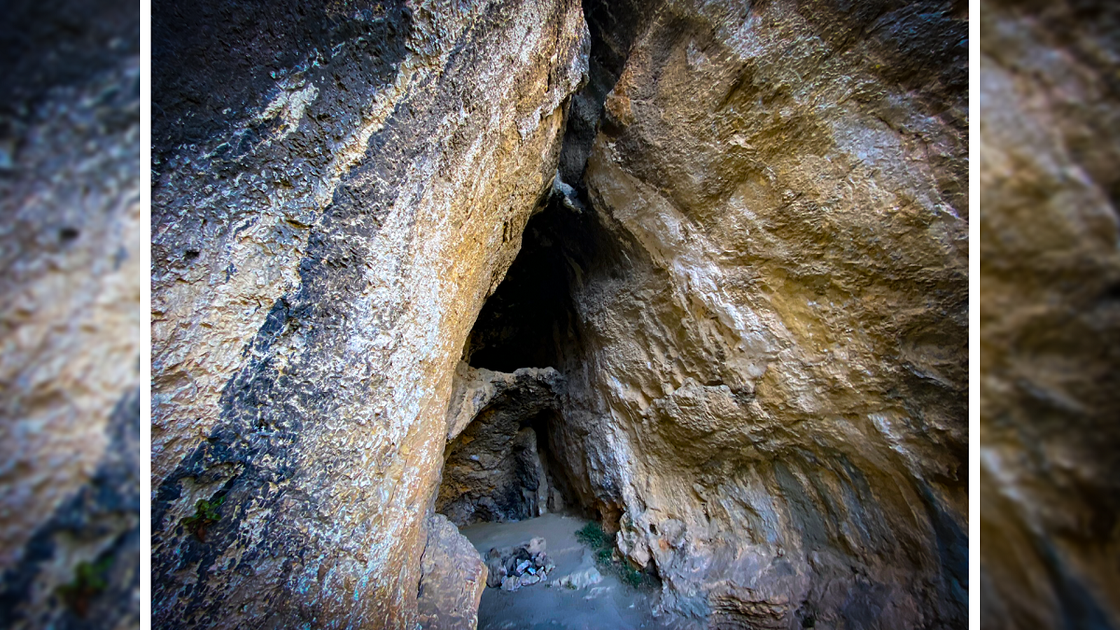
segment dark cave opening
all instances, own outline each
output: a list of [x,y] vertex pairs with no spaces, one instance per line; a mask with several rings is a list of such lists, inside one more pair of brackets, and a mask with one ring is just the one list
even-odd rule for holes
[[475,323],[464,356],[471,366],[507,372],[523,367],[560,366],[576,333],[569,296],[572,269],[584,266],[601,243],[595,235],[600,235],[583,178],[591,148],[599,129],[605,100],[623,71],[632,41],[656,12],[661,0],[588,0],[582,4],[591,39],[588,81],[570,100],[557,173],[558,180],[545,210],[531,217],[524,231],[521,250],[496,292],[486,302]]
[[586,223],[591,213],[571,209],[563,194],[554,193],[543,210],[530,219],[523,234],[521,250],[494,294],[485,303],[468,338],[463,357],[472,368],[502,373],[483,377],[495,379],[496,393],[445,450],[443,477],[435,509],[460,526],[477,522],[505,522],[537,517],[548,511],[585,515],[593,511],[580,503],[568,476],[572,467],[560,456],[580,456],[555,447],[563,428],[563,373],[581,361],[580,335],[572,299],[573,266],[578,268],[587,248]]
[[505,278],[483,307],[470,334],[464,357],[472,367],[508,372],[524,367],[556,367],[560,358],[558,348],[567,336],[570,320],[568,281],[560,246],[554,234],[552,217],[545,210],[529,220],[522,238],[522,247]]
[[[586,353],[572,293],[591,274],[624,274],[626,259],[593,210],[583,177],[591,147],[599,131],[605,99],[622,72],[632,42],[660,0],[626,0],[616,3],[590,0],[583,5],[591,36],[589,80],[570,102],[555,184],[544,210],[531,217],[523,231],[521,249],[498,288],[482,307],[464,348],[463,359],[473,368],[511,374],[522,368],[554,368],[562,374],[576,372]],[[442,482],[436,508],[459,525],[482,521],[522,520],[549,511],[599,517],[608,529],[617,529],[619,511],[609,504],[586,505],[569,477],[584,467],[574,467],[562,458],[580,457],[580,445],[556,440],[564,431],[563,395],[542,409],[531,385],[515,386],[480,411],[461,435],[447,445]]]

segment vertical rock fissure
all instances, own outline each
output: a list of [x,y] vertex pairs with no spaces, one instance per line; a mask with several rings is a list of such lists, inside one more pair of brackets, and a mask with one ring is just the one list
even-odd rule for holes
[[[656,14],[662,0],[628,0],[624,2],[588,0],[582,6],[591,37],[587,83],[571,98],[556,177],[544,210],[531,218],[522,234],[522,248],[499,287],[482,308],[467,342],[463,358],[473,369],[512,373],[522,368],[554,368],[562,374],[578,374],[589,357],[584,347],[572,295],[583,282],[582,273],[595,267],[608,275],[625,276],[626,257],[594,212],[584,177],[607,97],[624,70],[631,44]],[[547,472],[549,508],[560,505],[584,516],[596,515],[611,530],[617,530],[621,504],[615,495],[603,500],[602,486],[612,487],[611,483],[592,482],[587,473],[580,441],[562,437],[571,430],[565,426],[567,392],[558,387],[555,404],[548,413],[533,416],[537,446],[553,444],[560,448],[538,448],[539,460]],[[448,474],[463,457],[481,457],[481,444],[468,454],[460,439],[448,443],[438,507],[458,513],[450,518],[462,525],[463,511],[451,508],[449,497],[461,494],[448,485]],[[493,409],[482,409],[476,417],[493,424]],[[482,429],[475,425],[465,439],[474,441]],[[512,434],[499,441],[512,444]]]
[[570,301],[566,251],[569,246],[561,195],[554,194],[544,210],[529,220],[522,238],[522,248],[499,287],[484,305],[469,336],[458,375],[460,398],[472,399],[452,408],[449,424],[455,426],[445,451],[441,486],[435,508],[459,526],[481,521],[516,521],[558,511],[587,513],[587,508],[574,499],[567,473],[570,468],[552,447],[557,433],[563,429],[564,368],[579,356],[577,328]]

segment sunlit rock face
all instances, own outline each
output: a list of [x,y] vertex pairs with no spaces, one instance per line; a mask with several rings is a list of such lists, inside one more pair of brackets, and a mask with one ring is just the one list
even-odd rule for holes
[[[153,234],[153,625],[164,627],[323,627],[416,628],[418,591],[439,591],[420,577],[456,575],[420,569],[447,436],[446,411],[463,344],[485,297],[497,286],[517,252],[524,224],[553,184],[567,102],[586,74],[587,31],[579,5],[568,0],[511,2],[307,3],[291,0],[256,6],[213,0],[154,9]],[[424,619],[459,618],[446,616],[425,608]]]
[[139,374],[143,236],[141,232],[140,175],[139,6],[111,0],[42,3],[19,0],[6,3],[0,31],[0,224],[0,627],[17,629],[60,628],[138,628],[140,624]]
[[1120,45],[1117,41],[1120,12],[1115,4],[1103,2],[984,2],[981,6],[981,52],[978,91],[980,110],[978,141],[981,201],[980,382],[981,458],[981,622],[984,629],[1069,628],[1114,628],[1120,626],[1120,573],[1117,520],[1120,503],[1116,471],[1120,460],[1120,359],[1120,322],[1117,193],[1120,189]]
[[[574,322],[560,343],[558,367],[567,382],[562,421],[551,441],[579,497],[619,532],[618,547],[631,562],[657,572],[663,583],[662,609],[707,619],[712,627],[964,628],[967,579],[967,240],[966,17],[948,3],[869,3],[843,10],[824,2],[670,3],[632,8],[637,29],[606,98],[581,180],[567,180],[573,192],[546,211],[548,241],[563,240]],[[592,48],[590,89],[611,81],[613,47]],[[609,40],[592,21],[593,42]]]

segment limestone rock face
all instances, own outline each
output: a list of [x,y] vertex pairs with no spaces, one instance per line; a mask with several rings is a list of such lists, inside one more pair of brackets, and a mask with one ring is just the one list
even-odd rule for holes
[[162,627],[414,627],[428,514],[438,488],[453,375],[469,330],[486,296],[496,287],[519,248],[521,231],[555,176],[567,100],[586,74],[588,37],[580,6],[570,0],[458,3],[443,2],[269,3],[250,10],[240,3],[211,0],[154,12],[153,229],[153,624]]
[[0,203],[0,559],[0,627],[17,629],[58,628],[138,628],[140,595],[139,392],[141,289],[143,285],[140,183],[139,7],[106,1],[41,3],[17,1],[6,3],[0,37]]
[[445,516],[436,513],[427,524],[427,541],[421,561],[421,577],[417,603],[420,626],[426,630],[456,630],[476,627],[479,602],[488,580],[488,568],[472,545]]
[[[580,233],[564,246],[576,324],[559,353],[566,384],[562,423],[553,445],[583,503],[596,507],[608,526],[618,529],[618,548],[633,564],[656,571],[663,583],[662,609],[707,618],[712,627],[948,628],[965,626],[967,577],[967,171],[965,22],[948,3],[870,3],[852,12],[824,2],[708,3],[679,1],[638,8],[649,24],[637,32],[606,100],[581,182],[591,207],[580,208],[569,195],[549,209],[549,239],[566,230]],[[609,71],[610,59],[593,48],[591,67]]]
[[[711,3],[688,0],[355,3],[343,10],[280,0],[252,14],[218,0],[167,13],[153,23],[157,63],[153,219],[153,568],[155,625],[171,627],[412,627],[469,619],[474,586],[451,584],[478,575],[472,555],[461,574],[439,571],[438,556],[462,557],[452,523],[525,518],[564,498],[602,519],[624,560],[661,578],[661,611],[692,616],[714,627],[960,628],[966,620],[967,286],[966,23],[958,3],[928,1]],[[533,580],[504,566],[491,580],[511,590]]]
[[1120,269],[1117,193],[1120,188],[1120,98],[1116,82],[1120,53],[1115,35],[1120,13],[1114,3],[1037,3],[984,2],[981,6],[980,112],[978,140],[981,196],[980,405],[981,484],[981,624],[985,629],[1068,628],[1112,628],[1120,626],[1120,566],[1116,562],[1120,492],[1116,474],[1120,453],[1120,356],[1120,302],[1116,301]]

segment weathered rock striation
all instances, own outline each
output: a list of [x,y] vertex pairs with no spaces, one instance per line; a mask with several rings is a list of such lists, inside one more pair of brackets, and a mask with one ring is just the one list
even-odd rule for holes
[[139,6],[113,0],[44,2],[18,1],[6,3],[0,38],[0,192],[0,578],[0,627],[16,629],[59,628],[140,628],[139,372],[142,288],[140,178]]
[[453,374],[474,318],[518,251],[521,230],[553,182],[567,101],[586,73],[587,31],[579,5],[568,0],[464,3],[432,2],[307,5],[293,0],[247,10],[236,2],[171,3],[153,12],[155,172],[153,186],[153,535],[154,624],[163,627],[355,627],[414,628],[429,509],[438,487]]
[[[697,1],[425,3],[316,8],[279,1],[253,15],[214,0],[197,9],[156,11],[156,157],[153,199],[153,556],[156,623],[170,627],[450,627],[469,622],[483,560],[457,549],[451,522],[520,519],[565,506],[601,519],[626,561],[661,578],[660,610],[719,627],[957,628],[965,626],[967,578],[967,109],[965,18],[956,2],[925,2],[712,4]],[[455,557],[463,572],[439,570],[424,558]]]
[[1120,566],[1118,562],[1120,494],[1116,473],[1120,458],[1120,355],[1120,304],[1117,300],[1120,265],[1117,193],[1120,189],[1120,47],[1120,7],[1104,2],[1019,3],[986,1],[981,4],[980,111],[978,143],[981,199],[980,386],[980,439],[981,627],[991,629],[1120,627]]
[[713,627],[963,628],[966,616],[967,169],[965,24],[949,3],[874,3],[849,11],[825,3],[767,2],[746,7],[669,1],[639,10],[654,17],[635,36],[606,102],[582,180],[570,185],[587,190],[556,203],[549,239],[566,230],[582,234],[564,245],[575,325],[556,366],[566,378],[563,418],[551,443],[583,504],[594,506],[609,527],[618,528],[618,547],[635,565],[652,568],[663,582],[662,609],[708,618]]

